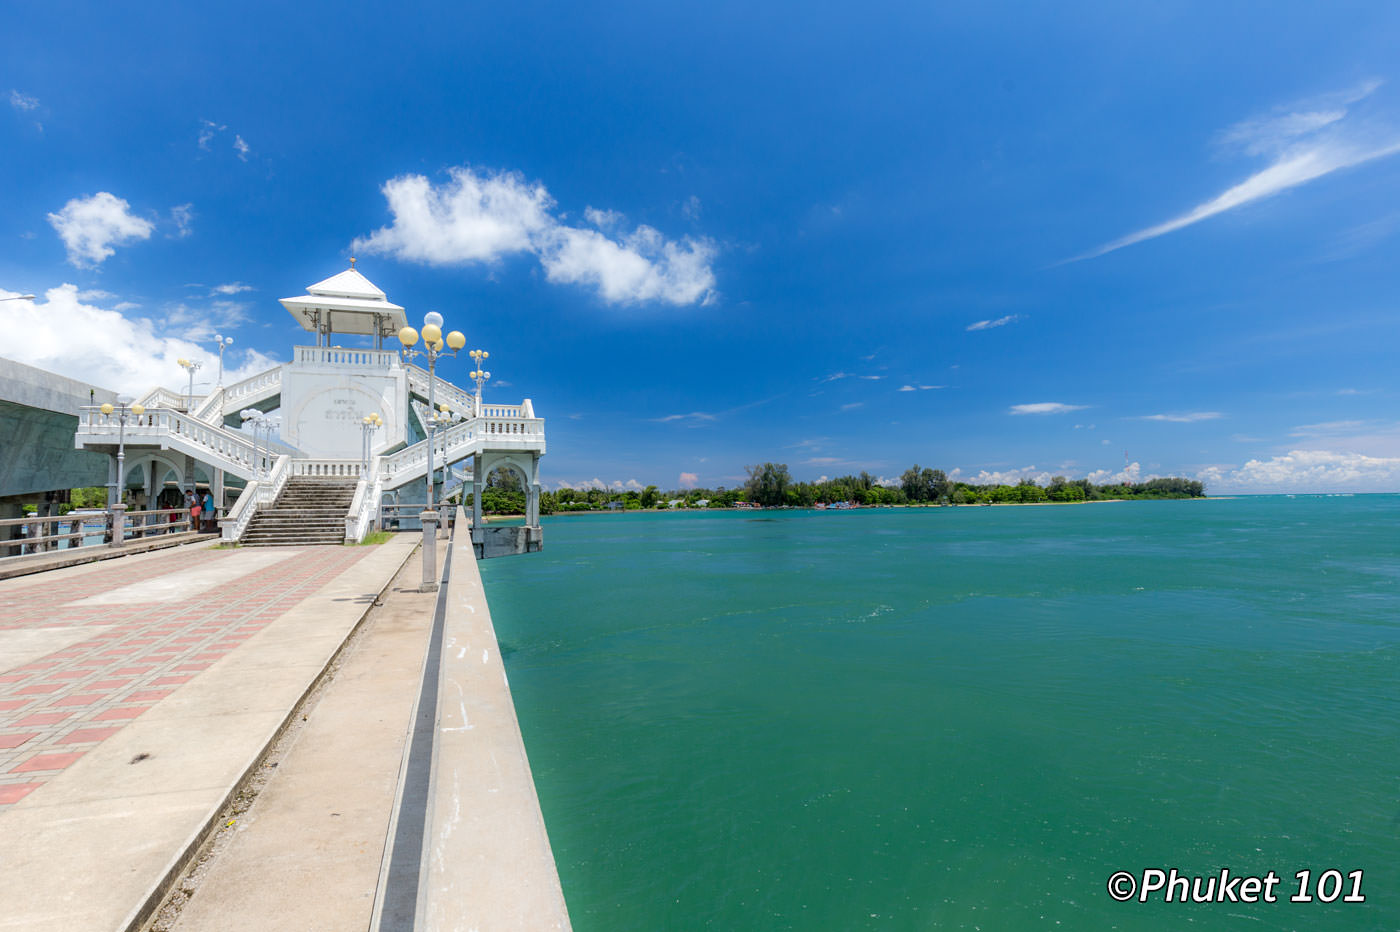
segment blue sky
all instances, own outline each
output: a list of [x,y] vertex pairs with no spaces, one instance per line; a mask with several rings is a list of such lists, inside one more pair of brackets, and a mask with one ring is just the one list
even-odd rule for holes
[[[58,3],[7,6],[7,52],[0,64],[0,295],[36,293],[37,302],[0,302],[4,355],[129,391],[183,381],[175,357],[211,353],[213,332],[234,336],[229,368],[248,372],[288,357],[301,332],[277,302],[344,268],[349,257],[415,320],[435,309],[492,355],[488,400],[532,398],[549,431],[547,484],[734,485],[749,462],[785,461],[798,479],[866,470],[891,479],[915,461],[979,481],[1026,476],[1200,476],[1213,491],[1400,490],[1396,363],[1400,340],[1400,75],[1394,61],[1400,11],[1394,4],[1156,4],[865,5],[639,4],[247,4],[216,10],[185,3],[128,6]],[[447,375],[465,385],[466,358],[448,363]]]

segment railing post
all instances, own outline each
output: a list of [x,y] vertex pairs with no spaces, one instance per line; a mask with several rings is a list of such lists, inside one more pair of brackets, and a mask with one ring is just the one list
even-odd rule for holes
[[111,505],[111,546],[118,547],[123,546],[125,534],[125,513],[127,506],[121,502]]

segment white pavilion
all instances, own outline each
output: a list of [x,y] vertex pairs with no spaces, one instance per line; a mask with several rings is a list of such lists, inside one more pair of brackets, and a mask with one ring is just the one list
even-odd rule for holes
[[[409,324],[403,307],[390,302],[385,294],[355,268],[351,267],[280,303],[315,340],[314,345],[294,346],[292,361],[202,395],[155,387],[138,400],[145,412],[124,422],[92,406],[80,420],[75,446],[110,454],[113,483],[150,507],[167,486],[186,491],[207,483],[217,503],[230,505],[221,523],[224,541],[253,543],[259,518],[288,511],[290,490],[314,480],[346,490],[343,540],[356,542],[377,526],[415,527],[422,508],[458,494],[471,502],[472,538],[479,555],[539,550],[543,539],[539,523],[539,459],[545,452],[544,423],[528,398],[519,404],[487,404],[481,397],[481,382],[470,392],[415,364],[396,336]],[[527,497],[524,527],[486,527],[481,520],[481,492],[489,475],[499,468],[514,473]],[[365,342],[372,345],[358,348],[337,345],[341,335]],[[117,476],[118,452],[123,453],[125,475]],[[326,542],[289,538],[262,543]],[[430,461],[434,502],[427,502]],[[439,368],[454,350],[443,348]],[[270,429],[262,432],[246,428],[260,423]]]

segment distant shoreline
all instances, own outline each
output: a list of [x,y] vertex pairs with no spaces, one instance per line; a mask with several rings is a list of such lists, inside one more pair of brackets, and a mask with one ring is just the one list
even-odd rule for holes
[[[841,509],[788,506],[741,508],[729,507],[707,508],[598,509],[557,511],[543,517],[562,517],[580,515],[607,515],[677,513],[692,513],[753,511],[775,512],[814,511],[869,511],[905,509],[1035,507],[1044,506],[1070,506],[1121,503],[1140,501],[1166,502],[1171,501],[1216,501],[1231,500],[1237,496],[1201,496],[1184,498],[1163,498],[1105,499],[1071,502],[1021,502],[949,504],[945,505],[923,504],[897,504],[866,506],[854,506]],[[515,520],[524,518],[522,514],[484,515],[484,522]]]

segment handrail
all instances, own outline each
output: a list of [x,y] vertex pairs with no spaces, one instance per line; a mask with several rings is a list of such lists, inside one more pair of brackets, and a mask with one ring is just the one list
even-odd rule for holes
[[214,423],[222,423],[226,389],[218,387],[204,398],[191,414],[198,419],[208,421],[212,412],[217,409],[218,415]]
[[293,475],[299,477],[334,478],[360,478],[365,470],[362,460],[340,459],[297,459],[292,462]]
[[157,385],[148,391],[136,401],[148,409],[155,408],[170,408],[183,410],[187,396]]
[[282,454],[278,458],[266,481],[259,490],[258,504],[269,504],[275,502],[292,474],[292,457],[288,454]]
[[223,542],[232,543],[240,540],[255,514],[260,495],[260,481],[254,480],[249,482],[224,518],[219,521]]
[[[463,412],[473,412],[475,405],[475,396],[468,392],[438,376],[434,375],[433,394],[438,403],[447,403],[451,409]],[[428,397],[429,375],[427,370],[413,364],[407,364],[405,367],[409,375],[410,389],[425,397]]]
[[282,379],[282,366],[280,365],[251,376],[224,388],[223,393],[225,415],[230,407],[238,407],[235,403],[248,396],[261,393],[270,388],[276,388],[279,392]]

